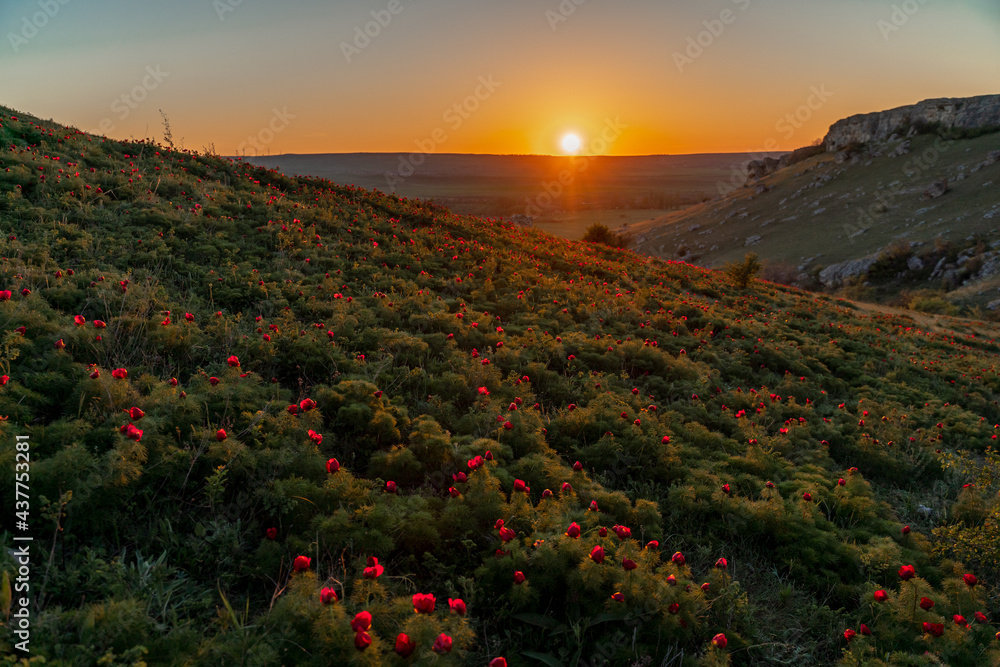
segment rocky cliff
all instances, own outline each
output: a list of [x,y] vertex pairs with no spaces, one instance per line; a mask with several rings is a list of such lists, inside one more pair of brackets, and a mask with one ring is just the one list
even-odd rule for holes
[[1000,128],[1000,95],[986,95],[968,98],[946,98],[926,100],[915,104],[879,112],[855,115],[838,121],[832,125],[824,140],[827,151],[837,151],[849,145],[885,141],[895,134],[901,136],[917,132],[924,128],[937,128],[945,130],[971,131]]

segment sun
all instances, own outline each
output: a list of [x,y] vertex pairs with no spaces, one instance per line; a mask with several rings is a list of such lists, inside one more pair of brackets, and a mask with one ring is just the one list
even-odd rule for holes
[[562,149],[569,154],[575,154],[580,150],[582,143],[579,137],[575,134],[570,133],[565,135],[562,139],[561,142]]

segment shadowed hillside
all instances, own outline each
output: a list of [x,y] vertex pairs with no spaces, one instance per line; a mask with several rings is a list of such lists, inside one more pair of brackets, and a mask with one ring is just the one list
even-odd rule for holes
[[[752,164],[747,185],[715,200],[629,228],[629,236],[637,250],[712,267],[739,258],[750,248],[779,269],[774,275],[813,289],[832,289],[865,283],[872,288],[855,291],[854,295],[891,301],[902,293],[938,291],[957,305],[1000,308],[1000,135],[989,119],[1000,115],[1000,96],[986,96],[976,109],[961,113],[961,100],[934,101],[889,112],[852,117],[834,125],[825,142],[827,150],[802,152],[799,160],[767,160]],[[946,102],[960,109],[950,116],[939,108]],[[980,128],[968,124],[978,119],[987,124]]]

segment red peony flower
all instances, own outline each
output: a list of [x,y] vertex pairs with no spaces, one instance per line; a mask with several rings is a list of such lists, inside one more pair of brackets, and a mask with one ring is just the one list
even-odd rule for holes
[[955,624],[964,627],[968,627],[968,623],[964,617],[964,616],[957,614],[953,615],[953,620]]
[[275,540],[277,536],[277,527],[269,527],[266,531],[266,535],[267,539],[271,540]]
[[184,317],[186,321],[191,322],[195,321],[194,320],[194,315],[191,313],[185,313]]
[[83,326],[86,322],[86,318],[81,315],[78,315],[74,316],[74,322],[76,326]]
[[589,556],[595,563],[600,564],[604,562],[605,556],[604,548],[598,545],[593,547],[592,551],[590,552]]
[[288,413],[294,416],[297,415],[298,410],[298,406],[293,404],[294,405],[289,405],[286,409]]
[[565,534],[570,537],[574,539],[579,538],[581,531],[580,526],[576,522],[572,522],[568,528]]
[[240,367],[240,362],[237,356],[233,355],[228,358],[227,362],[230,367]]
[[804,492],[802,497],[805,502],[811,502],[812,500],[812,495],[808,492]]
[[574,490],[573,489],[572,485],[568,482],[564,482],[561,486],[561,492],[566,493],[570,493]]
[[314,444],[318,445],[322,444],[323,440],[323,436],[311,429],[307,432],[310,439]]
[[886,591],[882,590],[877,590],[874,594],[874,599],[878,602],[885,602],[888,598]]
[[125,411],[130,415],[130,417],[133,421],[137,421],[143,418],[145,414],[142,410],[137,407],[133,407]]
[[[4,375],[0,376],[0,386],[2,386],[6,385],[9,381],[9,376],[7,375]],[[94,373],[97,373],[96,369],[91,375],[92,379],[93,378],[95,377]]]
[[668,607],[668,613],[674,615],[678,613],[680,609],[679,603],[673,602]]
[[386,492],[391,494],[395,494],[397,490],[396,482],[390,480],[386,482]]
[[522,571],[516,571],[514,574],[514,582],[518,585],[522,584],[526,580],[525,576]]
[[629,571],[633,570],[637,568],[637,564],[632,560],[626,557],[627,558],[623,558],[622,565],[625,570]]
[[176,378],[171,378],[170,382],[168,383],[172,386],[176,387],[178,384],[178,382]]
[[685,565],[686,561],[685,557],[682,553],[678,551],[673,555],[671,559],[673,563],[680,567]]
[[611,599],[617,602],[624,602],[624,595],[620,592],[615,592],[611,597]]
[[846,484],[846,480],[843,478],[839,478],[838,481],[838,485],[841,486],[845,486]]
[[216,386],[220,381],[218,377],[213,376],[209,378],[209,381],[212,386]]
[[598,533],[601,538],[606,537],[608,532],[606,527],[602,526],[599,529]]
[[872,634],[870,629],[866,624],[862,623],[859,628],[859,633],[865,636],[869,636]]
[[905,565],[900,568],[898,573],[901,579],[905,581],[913,578],[916,576],[915,567],[912,565]]
[[523,492],[527,489],[524,481],[520,479],[515,479],[514,483],[513,488],[515,492]]
[[56,341],[54,345],[55,349],[64,349],[66,346],[63,340],[64,339],[60,339]]
[[727,641],[726,637],[723,633],[719,633],[712,638],[711,643],[716,647],[720,649],[725,649],[727,645]]
[[935,604],[934,601],[926,597],[921,597],[919,604],[921,608],[925,610],[929,610],[934,607]]
[[727,559],[723,558],[719,558],[715,563],[715,567],[721,569],[725,569],[728,567],[728,563]]
[[369,630],[371,628],[372,616],[370,612],[366,611],[358,612],[351,623],[351,629],[358,633]]
[[963,574],[963,579],[967,586],[972,587],[976,586],[978,584],[978,580],[976,576],[969,573]]
[[909,525],[904,525],[901,531],[903,535],[907,535],[910,534],[911,530]]
[[101,320],[94,320],[93,323],[94,328],[99,328],[97,329],[106,328],[106,325],[107,326],[105,322]]
[[434,613],[436,598],[431,594],[423,594],[419,593],[413,595],[412,600],[415,613]]
[[340,466],[339,461],[335,458],[330,458],[326,463],[326,469],[328,473],[335,473],[340,470]]
[[852,639],[854,639],[857,633],[853,629],[849,628],[844,631],[843,635],[845,639],[849,644]]
[[293,563],[293,572],[300,572],[309,569],[311,564],[311,558],[307,557],[303,555],[298,555],[295,559]]
[[939,637],[943,634],[944,628],[943,623],[934,623],[924,622],[922,625],[924,632],[931,635],[935,637]]
[[396,638],[395,647],[395,652],[400,656],[404,658],[408,657],[416,650],[416,642],[404,633],[400,633]]
[[487,667],[507,667],[507,661],[502,657],[497,657],[490,661]]
[[228,436],[227,435],[226,431],[223,429],[218,429],[216,433],[216,437],[217,441],[222,441],[226,440]]
[[299,409],[305,412],[311,410],[316,407],[316,403],[312,398],[307,398],[302,400],[299,404]]
[[384,571],[384,566],[380,565],[377,557],[368,557],[367,562],[367,567],[364,568],[363,573],[364,578],[371,579],[379,577]]
[[329,587],[324,587],[320,593],[320,599],[322,604],[327,605],[337,601],[338,599],[337,595],[334,589]]
[[617,525],[613,527],[613,529],[620,540],[623,541],[627,539],[631,536],[631,530],[625,526]]
[[706,582],[701,585],[701,589],[703,593],[708,594],[710,589],[710,582]]
[[461,616],[465,616],[467,610],[466,605],[462,599],[454,599],[448,598],[448,602],[449,606],[451,612],[457,614]]
[[449,636],[443,633],[441,633],[436,639],[432,647],[433,651],[439,654],[447,653],[451,651],[453,643],[453,639]]
[[369,632],[361,631],[356,633],[355,638],[355,647],[359,650],[364,650],[370,646],[373,641],[368,633]]
[[574,471],[576,472],[580,472],[583,470],[583,466],[581,462],[580,461],[576,461],[572,466]]
[[974,615],[976,621],[980,623],[988,623],[988,619],[984,613],[977,611]]

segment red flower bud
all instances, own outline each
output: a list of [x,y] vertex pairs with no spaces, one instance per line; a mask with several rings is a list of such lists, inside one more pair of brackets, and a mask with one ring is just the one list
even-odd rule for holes
[[397,637],[395,644],[395,652],[400,656],[404,658],[408,657],[416,650],[416,642],[404,633],[400,633]]
[[432,647],[433,651],[439,654],[447,653],[451,651],[453,643],[453,639],[449,636],[443,633],[441,633],[436,639]]

